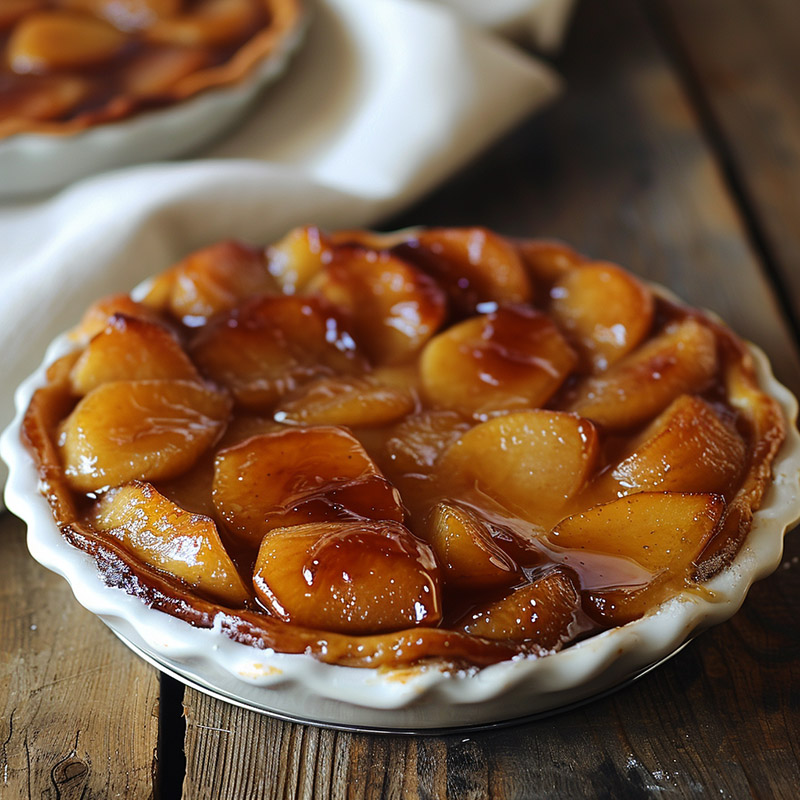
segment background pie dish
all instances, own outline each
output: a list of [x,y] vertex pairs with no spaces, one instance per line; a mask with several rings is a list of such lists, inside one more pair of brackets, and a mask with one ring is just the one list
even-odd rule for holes
[[[114,98],[95,112],[52,120],[38,121],[21,117],[0,117],[0,199],[53,190],[81,177],[107,169],[169,158],[191,152],[220,134],[242,114],[266,85],[285,70],[290,55],[301,41],[306,19],[297,0],[246,0],[252,3],[261,3],[273,16],[270,25],[253,33],[224,63],[209,67],[198,66],[152,99],[120,96]],[[93,6],[91,0],[63,0],[77,8]],[[83,68],[91,78],[91,64]],[[137,0],[128,6],[136,7]]]
[[[535,659],[517,658],[478,670],[445,671],[433,665],[377,670],[325,665],[306,656],[281,655],[242,646],[222,635],[219,630],[200,630],[146,607],[140,600],[104,586],[92,560],[67,544],[53,522],[47,501],[38,493],[38,477],[28,454],[19,445],[20,418],[35,389],[44,382],[44,366],[21,387],[17,395],[18,417],[3,437],[2,452],[12,470],[6,494],[8,507],[28,522],[30,550],[40,562],[69,579],[78,600],[154,659],[183,665],[207,684],[262,709],[327,723],[392,728],[431,728],[486,723],[557,708],[609,688],[668,656],[694,633],[735,613],[751,583],[778,566],[784,531],[798,518],[799,434],[790,425],[787,440],[773,466],[774,479],[746,541],[732,565],[702,585],[703,591],[685,592],[649,612],[643,618],[581,641],[555,654]],[[760,386],[778,402],[787,420],[794,420],[798,406],[789,393],[772,378],[765,357],[753,350]],[[70,340],[61,338],[52,345],[45,364],[74,347]]]

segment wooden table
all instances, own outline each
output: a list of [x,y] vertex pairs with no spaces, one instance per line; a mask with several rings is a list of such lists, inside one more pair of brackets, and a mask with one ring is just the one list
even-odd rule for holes
[[[285,723],[238,709],[187,689],[138,660],[98,621],[78,606],[63,581],[36,565],[25,552],[22,524],[6,514],[0,521],[0,798],[94,798],[381,798],[643,797],[798,798],[800,786],[800,536],[788,536],[784,563],[774,575],[754,587],[738,616],[701,637],[671,661],[629,688],[576,710],[532,724],[487,733],[415,738],[354,735]],[[559,64],[568,90],[548,111],[532,119],[427,200],[386,225],[482,223],[512,235],[560,237],[597,257],[611,259],[668,286],[693,303],[712,308],[769,353],[779,377],[800,394],[800,4],[795,0],[586,0],[579,8]]]

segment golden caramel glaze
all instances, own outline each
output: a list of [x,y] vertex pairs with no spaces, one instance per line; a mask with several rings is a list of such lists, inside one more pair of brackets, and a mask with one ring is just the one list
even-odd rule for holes
[[165,107],[210,88],[237,84],[251,74],[261,60],[272,54],[300,22],[300,0],[1,0],[0,15],[0,138],[22,133],[70,134],[100,124],[123,119],[143,110]]
[[264,250],[228,241],[192,254],[152,281],[142,300],[119,295],[95,302],[71,335],[75,350],[51,365],[23,420],[23,437],[37,464],[42,490],[67,541],[94,556],[104,581],[200,628],[217,620],[226,635],[254,647],[307,654],[329,663],[366,667],[400,666],[430,661],[459,667],[546,654],[599,631],[629,622],[729,565],[743,544],[767,486],[786,425],[777,403],[758,386],[750,351],[724,324],[669,300],[614,264],[592,261],[553,241],[511,241],[481,228],[412,230],[386,235],[353,230],[331,235],[307,225]]
[[441,621],[440,585],[437,563],[429,546],[415,536],[399,522],[357,520],[327,525],[311,523],[273,530],[263,538],[256,562],[253,581],[257,595],[276,618],[303,626],[356,634],[369,634],[421,626],[434,626]]

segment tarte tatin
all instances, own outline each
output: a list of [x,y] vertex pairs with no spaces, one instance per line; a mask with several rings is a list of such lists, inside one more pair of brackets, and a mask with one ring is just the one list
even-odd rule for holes
[[20,133],[69,134],[103,123],[119,120],[143,110],[164,107],[193,96],[206,89],[234,84],[245,78],[291,34],[300,21],[300,0],[1,0],[0,13],[0,138]]
[[67,541],[93,556],[105,581],[194,626],[212,627],[245,644],[361,668],[435,661],[461,667],[547,654],[603,630],[637,619],[682,590],[703,592],[702,583],[727,566],[740,549],[771,478],[771,465],[786,432],[780,406],[757,385],[749,348],[721,323],[700,311],[678,305],[613,263],[589,260],[560,243],[510,240],[482,228],[413,230],[381,235],[352,230],[331,234],[305,226],[265,250],[227,241],[192,254],[150,282],[145,293],[107,297],[91,307],[72,334],[75,350],[53,364],[23,419],[23,437],[38,466],[42,490]]

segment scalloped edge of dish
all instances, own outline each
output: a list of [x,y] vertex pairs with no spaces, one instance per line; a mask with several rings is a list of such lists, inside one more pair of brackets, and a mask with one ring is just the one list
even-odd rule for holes
[[326,664],[305,655],[290,655],[255,649],[229,639],[217,627],[203,630],[147,606],[141,600],[104,584],[92,558],[65,542],[40,489],[34,462],[20,440],[21,419],[35,390],[44,383],[46,366],[76,345],[63,334],[52,343],[41,366],[19,387],[15,395],[16,417],[0,438],[0,454],[11,470],[4,496],[8,508],[28,524],[28,547],[35,560],[67,580],[78,602],[157,661],[182,666],[210,686],[260,710],[329,724],[409,730],[485,724],[555,710],[601,693],[666,659],[695,634],[732,616],[739,609],[752,583],[775,571],[782,558],[784,533],[800,520],[800,435],[796,427],[798,404],[792,393],[775,379],[765,353],[750,344],[760,384],[779,404],[788,422],[787,437],[773,465],[773,480],[753,521],[752,529],[732,564],[703,585],[703,592],[683,591],[640,619],[607,631],[552,654],[537,658],[519,657],[484,668],[454,671],[433,664],[394,669],[365,669]]

